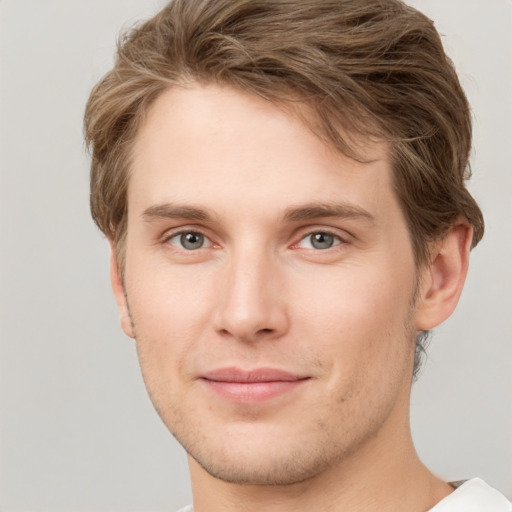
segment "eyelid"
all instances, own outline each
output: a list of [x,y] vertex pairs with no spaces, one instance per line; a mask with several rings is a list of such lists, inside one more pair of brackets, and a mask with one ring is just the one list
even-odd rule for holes
[[196,233],[202,235],[205,239],[208,242],[206,246],[201,247],[200,249],[204,249],[218,245],[213,241],[211,236],[207,234],[205,229],[204,229],[199,226],[191,224],[192,225],[181,225],[178,227],[172,228],[165,231],[160,238],[160,242],[164,244],[168,244],[172,245],[178,249],[188,252],[196,252],[194,251],[190,251],[180,247],[174,244],[170,244],[170,240],[175,237],[181,235],[188,233]]
[[[309,247],[304,247],[305,249],[310,250],[314,250],[327,251],[336,247],[344,243],[342,239],[338,236],[331,233],[318,231],[316,232],[310,233],[301,238],[297,244],[297,246],[310,239],[309,243]],[[329,236],[333,238],[333,244],[329,247],[323,248],[321,249],[313,246],[313,242],[311,239],[313,236],[318,234],[321,234]]]
[[[336,227],[317,225],[309,225],[298,228],[293,236],[294,241],[290,246],[292,249],[299,248],[298,246],[303,239],[316,233],[324,233],[336,238],[339,242],[334,245],[330,248],[325,250],[326,252],[330,249],[334,249],[340,245],[345,245],[350,243],[354,236],[345,230]],[[214,247],[219,249],[222,245],[215,241],[211,234],[210,230],[206,229],[202,226],[195,224],[188,224],[186,225],[180,225],[166,230],[158,239],[159,243],[168,244],[172,238],[185,233],[195,233],[200,234],[207,240],[207,245],[200,249]],[[178,249],[178,245],[172,245]],[[185,251],[187,250],[183,248],[181,250]],[[319,249],[313,249],[315,252]],[[188,251],[186,252],[196,252],[194,251]]]
[[334,237],[340,242],[335,245],[332,248],[336,247],[340,245],[348,244],[352,240],[353,236],[345,230],[338,229],[333,227],[328,227],[319,225],[317,226],[309,226],[302,228],[300,228],[294,237],[295,242],[292,244],[292,248],[298,248],[299,243],[307,237],[317,233],[323,233]]
[[[207,248],[212,246],[211,240],[206,236],[198,232],[187,231],[183,232],[179,232],[168,238],[168,242],[177,247],[181,250],[192,251],[190,252],[196,251]],[[197,235],[201,238],[203,242],[201,246],[193,249],[188,249],[181,243],[183,235],[188,235],[190,234]],[[176,238],[176,243],[172,242]]]

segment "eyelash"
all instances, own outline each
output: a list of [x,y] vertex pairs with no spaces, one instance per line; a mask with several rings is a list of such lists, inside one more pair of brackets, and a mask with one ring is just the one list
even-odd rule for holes
[[[310,239],[310,247],[304,248],[306,249],[321,252],[336,248],[336,247],[347,243],[344,239],[340,236],[328,230],[315,230],[309,232],[300,238],[299,242],[295,243],[293,247],[296,248],[300,248],[300,244],[304,241]],[[331,238],[332,243],[333,244],[322,248],[318,247],[314,247],[313,237],[317,235],[321,235],[322,237],[326,237]],[[316,240],[317,243],[322,244],[322,240]]]
[[[197,250],[209,247],[214,246],[214,244],[210,238],[205,234],[198,230],[194,229],[183,229],[176,232],[170,233],[166,235],[163,241],[164,243],[173,245],[177,247],[181,250],[187,252],[194,252]],[[207,245],[202,244],[201,246],[195,249],[187,249],[185,246],[184,248],[182,243],[180,248],[177,244],[172,244],[172,240],[180,236],[180,241],[183,242],[183,237],[189,235],[194,235],[202,238]]]
[[[166,234],[162,243],[172,245],[181,251],[188,253],[192,253],[202,249],[219,247],[211,239],[211,238],[201,231],[197,229],[182,229],[178,231]],[[291,249],[300,249],[300,246],[303,241],[310,240],[309,247],[301,247],[306,250],[316,252],[327,252],[331,250],[335,250],[339,246],[347,245],[347,240],[329,230],[321,229],[309,231],[300,237],[299,241],[291,245]],[[202,239],[202,244],[196,248],[187,248],[183,246],[184,238],[186,235],[194,235]],[[327,247],[314,247],[314,243],[311,238],[316,235],[321,235],[332,239],[332,245],[328,245],[330,241],[327,241]],[[179,237],[179,241],[173,244],[172,240]],[[317,243],[322,244],[322,240],[317,240]]]

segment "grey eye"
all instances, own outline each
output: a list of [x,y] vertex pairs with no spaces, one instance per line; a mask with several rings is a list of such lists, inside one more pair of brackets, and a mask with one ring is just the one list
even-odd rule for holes
[[337,236],[326,232],[313,232],[304,237],[300,242],[299,245],[302,248],[309,249],[324,250],[329,249],[341,243],[341,239]]
[[200,233],[194,232],[183,232],[175,235],[169,239],[170,243],[177,246],[190,251],[199,249],[205,246],[206,237]]
[[319,250],[331,248],[335,242],[335,237],[328,233],[324,233],[320,232],[318,233],[314,233],[310,235],[310,242],[312,247]]

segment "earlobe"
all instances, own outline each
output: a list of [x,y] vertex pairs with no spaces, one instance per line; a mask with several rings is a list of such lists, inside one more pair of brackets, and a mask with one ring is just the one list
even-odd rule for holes
[[111,241],[110,244],[111,249],[110,266],[110,273],[111,285],[120,315],[121,326],[126,335],[132,338],[135,338],[133,324],[128,305],[123,282],[117,261],[115,244]]
[[462,219],[458,219],[443,238],[437,243],[433,252],[431,262],[422,273],[422,279],[418,306],[416,312],[416,330],[421,331],[427,331],[442,323],[452,314],[458,302],[467,274],[473,231],[466,221]]

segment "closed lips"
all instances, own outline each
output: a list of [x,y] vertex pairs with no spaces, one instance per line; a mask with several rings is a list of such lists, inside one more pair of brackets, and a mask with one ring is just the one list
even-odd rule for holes
[[237,404],[251,404],[264,402],[288,394],[310,379],[310,377],[295,374],[277,369],[265,368],[260,368],[252,370],[243,370],[236,368],[223,368],[204,374],[201,378],[211,392],[225,400]]
[[217,382],[248,383],[279,382],[290,382],[308,379],[310,377],[295,374],[281,370],[268,368],[260,368],[252,370],[243,370],[235,368],[224,368],[209,372],[201,376],[206,380]]

